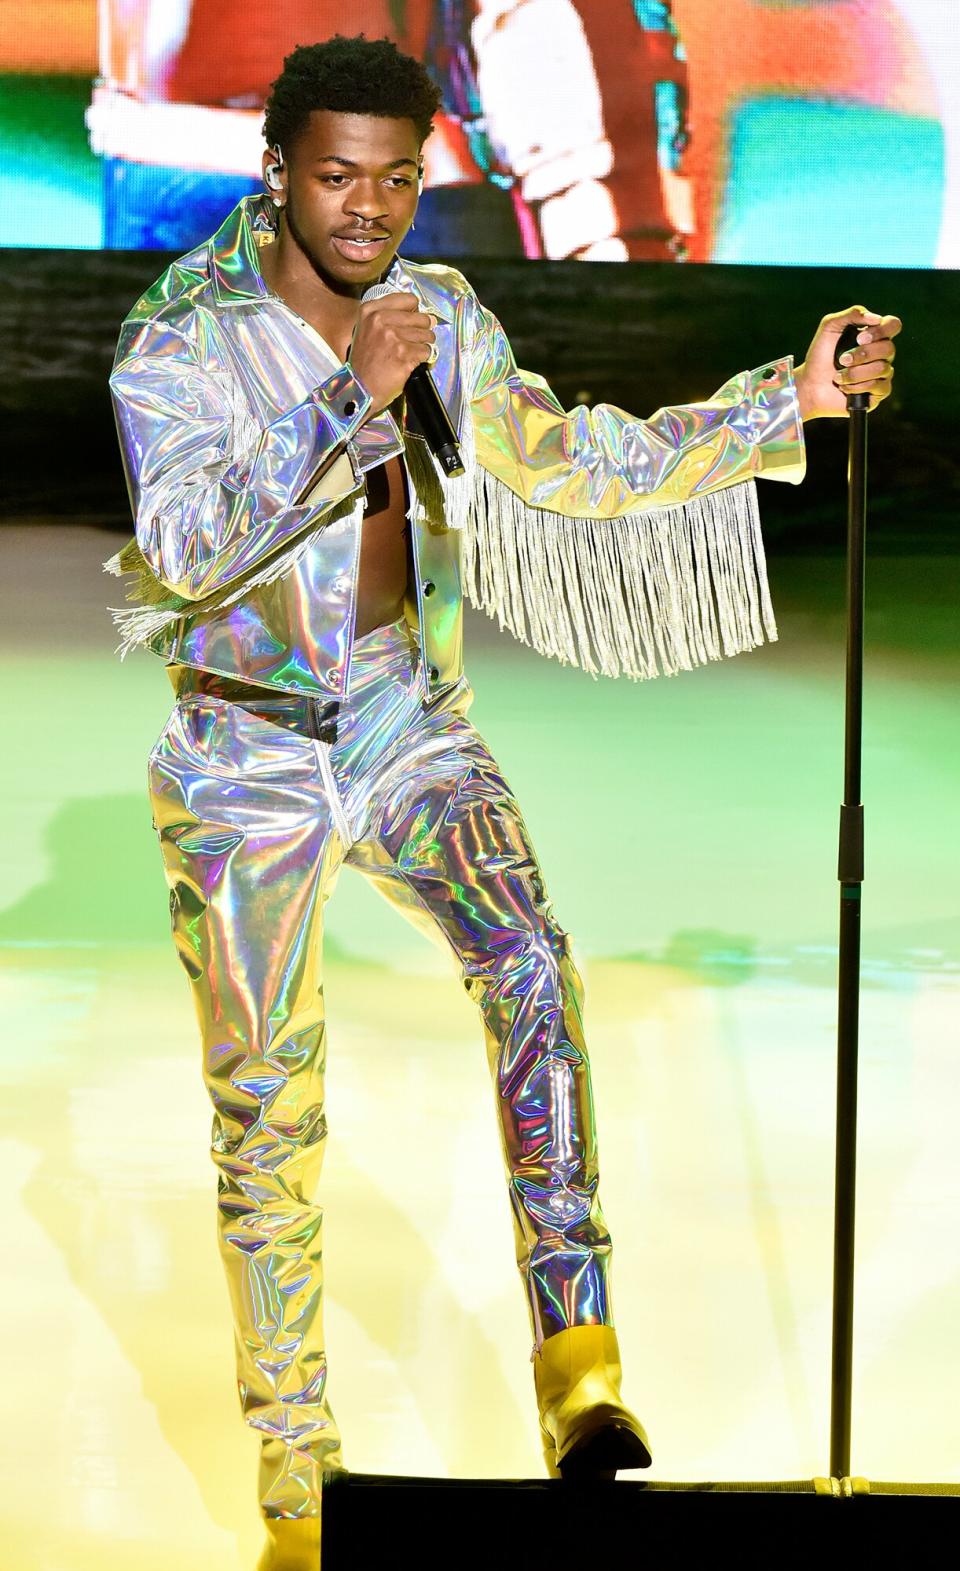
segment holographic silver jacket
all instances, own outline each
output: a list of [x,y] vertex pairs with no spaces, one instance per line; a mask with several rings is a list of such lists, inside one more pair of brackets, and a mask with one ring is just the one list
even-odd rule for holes
[[258,247],[273,234],[274,210],[266,197],[244,198],[209,242],[177,260],[135,306],[122,326],[111,385],[137,534],[106,568],[135,575],[127,608],[114,612],[126,648],[143,643],[166,660],[333,701],[347,695],[367,471],[397,454],[406,465],[415,569],[408,614],[419,628],[426,698],[444,691],[462,674],[462,593],[539,651],[596,673],[642,678],[677,671],[775,639],[753,477],[801,480],[806,456],[790,357],[735,376],[703,404],[666,408],[644,421],[606,403],[564,411],[543,378],[518,368],[503,328],[455,268],[393,260],[385,281],[413,291],[437,320],[434,377],[460,438],[465,475],[443,477],[424,443],[387,412],[367,419],[371,397],[327,343],[265,284],[257,264]]

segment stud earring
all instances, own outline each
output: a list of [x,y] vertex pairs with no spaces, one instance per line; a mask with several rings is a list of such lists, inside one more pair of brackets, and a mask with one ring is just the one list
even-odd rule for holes
[[273,200],[273,205],[278,209],[282,209],[284,205],[282,198],[279,196],[274,196],[272,200]]

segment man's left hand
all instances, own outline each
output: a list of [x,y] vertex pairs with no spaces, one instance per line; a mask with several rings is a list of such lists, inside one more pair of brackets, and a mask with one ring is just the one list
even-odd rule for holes
[[[824,317],[811,344],[806,361],[795,372],[801,419],[806,420],[847,415],[846,395],[853,392],[869,394],[871,410],[891,393],[894,372],[893,363],[896,351],[893,341],[903,325],[897,316],[881,316],[855,305],[847,310]],[[848,363],[839,370],[833,365],[838,336],[850,323],[863,324]]]

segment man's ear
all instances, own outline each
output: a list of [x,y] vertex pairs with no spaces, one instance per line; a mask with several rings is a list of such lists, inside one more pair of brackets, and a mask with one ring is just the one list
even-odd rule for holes
[[268,189],[274,192],[281,192],[283,187],[280,175],[284,162],[282,152],[278,144],[276,148],[267,150],[263,170],[263,178]]

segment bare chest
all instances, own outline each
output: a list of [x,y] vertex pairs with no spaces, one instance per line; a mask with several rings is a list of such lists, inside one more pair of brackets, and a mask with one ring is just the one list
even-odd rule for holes
[[410,576],[411,552],[407,511],[408,504],[404,471],[399,458],[394,457],[366,472],[367,500],[362,526],[357,596],[356,637],[397,619],[403,614],[403,605]]

